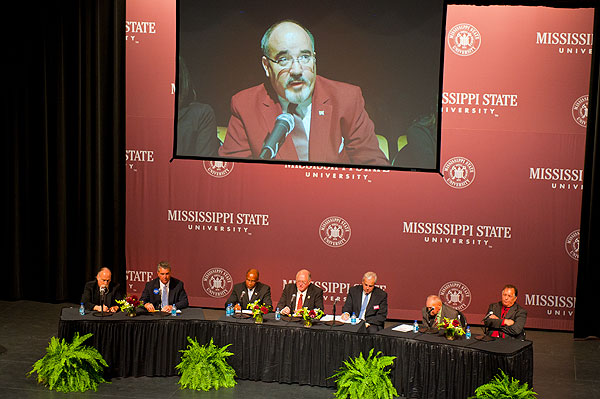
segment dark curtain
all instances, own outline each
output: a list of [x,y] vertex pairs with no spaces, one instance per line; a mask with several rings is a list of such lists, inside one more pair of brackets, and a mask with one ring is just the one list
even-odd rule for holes
[[123,283],[125,279],[124,243],[125,239],[125,158],[125,0],[64,0],[56,2],[18,2],[10,5],[4,16],[9,28],[3,37],[8,48],[3,58],[10,68],[5,77],[8,87],[4,135],[5,167],[8,192],[3,214],[8,257],[0,297],[7,300],[79,301],[85,281],[93,278],[101,265],[113,269],[113,280]]
[[600,47],[598,37],[598,31],[600,27],[600,10],[596,8],[594,23],[594,39],[590,88],[590,95],[584,171],[582,210],[580,229],[580,244],[574,331],[575,338],[584,338],[592,336],[600,337],[600,318],[598,318],[597,305],[598,298],[597,293],[600,286],[600,167],[600,148],[599,121],[598,117],[600,111],[599,106],[600,87],[599,78],[599,55]]

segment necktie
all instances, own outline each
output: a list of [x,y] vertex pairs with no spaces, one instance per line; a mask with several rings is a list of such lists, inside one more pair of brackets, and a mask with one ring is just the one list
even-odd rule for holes
[[164,286],[162,292],[162,307],[168,306],[168,295],[167,288],[168,287]]
[[295,126],[292,132],[290,133],[298,155],[298,159],[302,161],[308,161],[308,141],[306,133],[302,120],[297,111],[297,104],[290,103],[288,107],[288,112],[294,116]]
[[302,292],[299,296],[296,309],[297,310],[301,309],[303,304],[303,295]]
[[361,308],[359,315],[359,319],[363,319],[364,321],[364,316],[369,299],[370,294],[366,294],[368,295],[365,295]]

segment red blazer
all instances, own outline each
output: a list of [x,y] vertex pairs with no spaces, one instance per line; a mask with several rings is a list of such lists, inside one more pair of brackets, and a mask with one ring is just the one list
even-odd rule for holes
[[[309,160],[315,162],[389,165],[388,161],[379,147],[372,122],[365,109],[361,89],[355,85],[330,80],[317,75],[313,94],[309,146]],[[283,111],[275,95],[270,95],[264,84],[262,84],[242,91],[233,96],[231,102],[231,116],[225,141],[219,152],[219,156],[241,158],[258,158],[265,138],[272,129],[276,119]],[[275,158],[281,160],[299,160],[293,141],[288,137],[280,148]],[[344,141],[343,150],[339,153],[342,137]]]

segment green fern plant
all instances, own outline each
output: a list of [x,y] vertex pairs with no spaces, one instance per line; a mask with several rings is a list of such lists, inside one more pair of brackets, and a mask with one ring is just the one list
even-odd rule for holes
[[28,373],[28,377],[35,372],[38,376],[37,381],[52,390],[63,392],[83,392],[90,389],[96,391],[99,383],[106,382],[102,376],[103,367],[108,367],[108,365],[96,348],[83,345],[81,344],[93,334],[90,333],[80,337],[79,333],[75,333],[72,343],[68,343],[63,339],[52,337],[45,356],[33,364],[33,369]]
[[392,365],[396,356],[381,356],[381,351],[373,356],[374,349],[371,349],[367,358],[364,358],[362,353],[357,357],[344,362],[343,366],[330,378],[336,378],[337,390],[334,395],[337,398],[342,399],[346,398],[355,399],[389,399],[399,396],[389,377],[390,370],[385,370],[385,368]]
[[212,337],[210,343],[202,346],[195,340],[187,337],[189,344],[186,349],[179,351],[183,353],[181,361],[175,368],[181,376],[179,382],[181,389],[187,388],[188,389],[209,391],[213,386],[217,390],[222,387],[230,388],[236,385],[235,378],[236,374],[234,370],[226,361],[227,357],[234,355],[227,351],[228,345],[220,348],[213,344]]
[[476,395],[471,397],[470,399],[535,399],[537,393],[530,389],[527,383],[521,384],[519,380],[509,377],[504,371],[500,369],[500,374],[495,376],[489,383],[482,385],[475,390]]

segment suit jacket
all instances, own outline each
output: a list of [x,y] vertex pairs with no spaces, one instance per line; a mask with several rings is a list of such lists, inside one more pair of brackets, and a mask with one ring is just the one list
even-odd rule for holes
[[498,331],[501,338],[503,332],[506,336],[518,339],[524,339],[525,337],[524,328],[527,317],[527,311],[516,303],[511,307],[510,307],[505,316],[506,319],[510,319],[514,321],[513,326],[502,326],[503,319],[501,319],[502,303],[500,302],[489,304],[488,310],[488,314],[491,310],[498,318],[498,319],[485,318],[484,324],[487,329],[486,334],[491,336],[494,331]]
[[[436,320],[437,320],[437,316],[431,316],[427,310],[427,307],[422,307],[422,319],[424,327],[433,328],[438,328]],[[455,309],[442,303],[442,307],[440,310],[440,322],[445,318],[452,319],[458,319],[459,312]],[[460,322],[463,327],[465,327],[465,321],[461,318]]]
[[[361,89],[355,85],[330,80],[317,75],[312,100],[311,122],[309,138],[309,160],[313,162],[369,164],[380,165],[389,165],[388,160],[380,149],[373,124],[365,109]],[[266,136],[272,131],[277,116],[283,112],[276,94],[262,84],[242,91],[233,96],[231,102],[231,116],[226,137],[223,145],[219,150],[219,155],[227,157],[246,158],[258,158]],[[275,158],[282,160],[299,160],[292,138],[288,138],[284,141]],[[343,150],[339,151],[343,142]]]
[[240,303],[242,309],[246,309],[248,304],[248,303],[252,303],[258,299],[262,303],[266,304],[267,306],[272,307],[272,301],[271,297],[270,286],[259,282],[256,283],[253,294],[251,298],[249,298],[248,290],[244,282],[234,285],[231,295],[227,301],[225,305],[231,303],[235,305],[236,303]]
[[[189,306],[188,298],[184,288],[183,282],[175,278],[171,277],[169,283],[169,290],[168,301],[170,305],[175,305],[179,310]],[[144,303],[152,303],[156,309],[160,309],[162,301],[160,292],[160,282],[159,278],[155,278],[147,283],[142,294],[141,299]]]
[[[101,299],[100,288],[97,283],[97,279],[86,283],[84,289],[81,300],[86,310],[91,311],[95,305],[101,305]],[[111,281],[108,287],[108,291],[106,294],[104,304],[109,307],[118,306],[115,300],[122,300],[123,296],[119,284]]]
[[[312,283],[311,283],[304,292],[306,294],[303,299],[303,307],[310,309],[318,308],[323,310],[323,290]],[[290,307],[292,314],[297,303],[296,293],[298,292],[295,283],[288,283],[284,288],[280,299],[277,306],[280,310],[287,306]]]
[[[378,330],[383,329],[384,323],[387,317],[388,308],[387,299],[387,293],[378,287],[374,287],[366,309],[364,318],[367,323],[375,327],[370,330]],[[342,312],[346,312],[350,314],[355,313],[357,317],[359,316],[362,304],[362,297],[363,289],[362,285],[355,285],[354,287],[350,288],[343,307]]]

